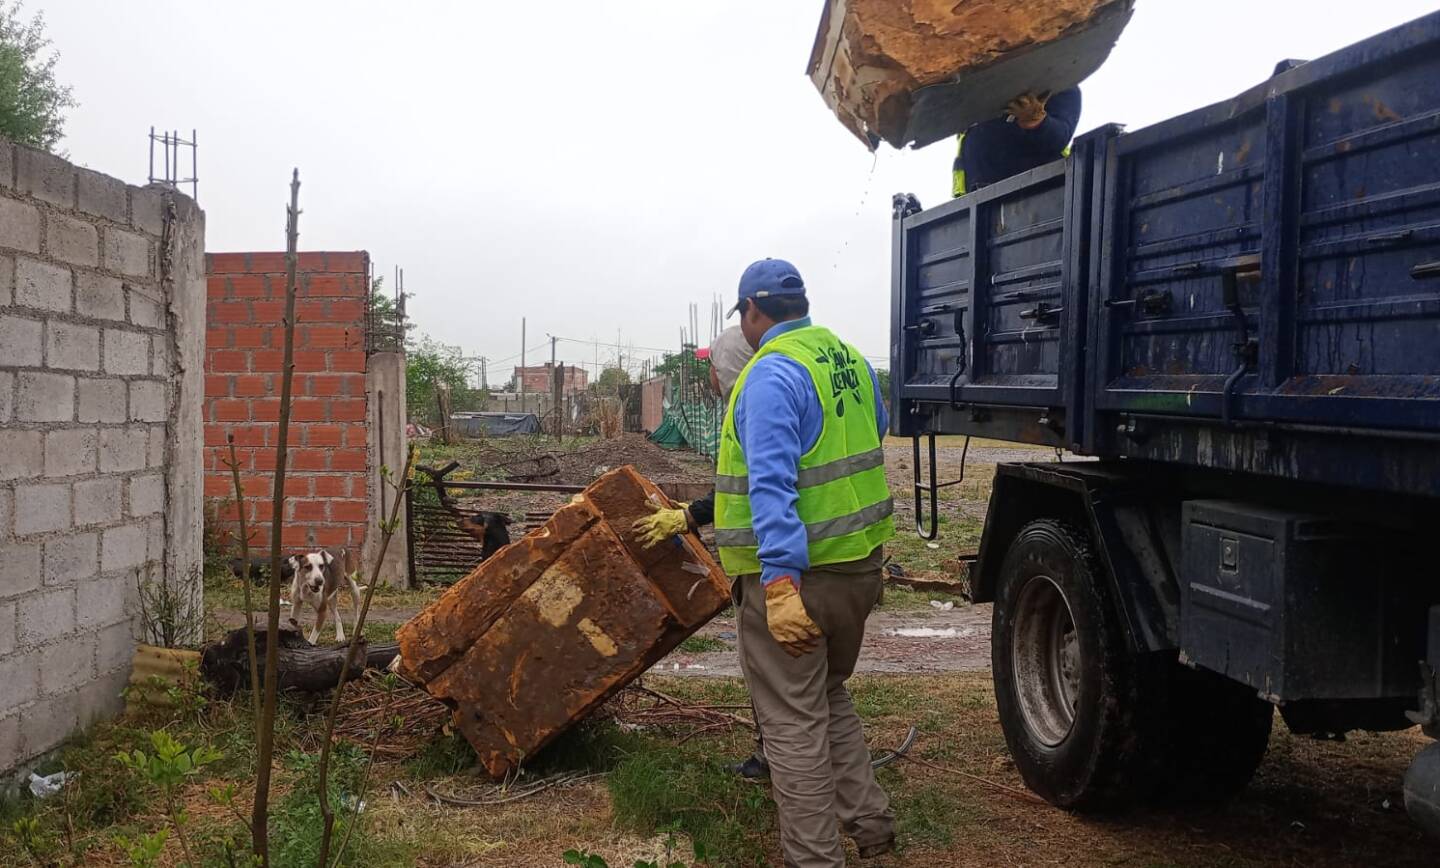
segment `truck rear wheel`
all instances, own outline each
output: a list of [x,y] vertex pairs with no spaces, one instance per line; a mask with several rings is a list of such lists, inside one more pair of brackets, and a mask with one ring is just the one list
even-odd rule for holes
[[1012,541],[1000,571],[993,610],[992,647],[994,685],[1001,724],[1016,766],[1027,786],[1053,804],[1070,809],[1097,809],[1117,806],[1149,791],[1144,759],[1150,751],[1141,701],[1156,668],[1149,659],[1129,653],[1109,588],[1086,535],[1064,522],[1043,518],[1026,525]]

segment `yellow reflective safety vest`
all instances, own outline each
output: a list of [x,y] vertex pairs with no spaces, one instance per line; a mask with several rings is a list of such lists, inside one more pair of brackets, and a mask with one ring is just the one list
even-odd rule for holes
[[807,531],[808,555],[811,567],[860,560],[894,535],[893,503],[885,477],[883,448],[876,427],[875,385],[861,354],[824,327],[810,326],[781,334],[763,345],[742,371],[734,387],[723,424],[717,466],[715,509],[716,542],[725,571],[732,576],[759,572],[758,543],[753,529],[746,461],[735,427],[735,406],[755,363],[769,355],[781,354],[800,364],[809,374],[818,396],[823,415],[821,432],[815,444],[798,459],[796,510]]

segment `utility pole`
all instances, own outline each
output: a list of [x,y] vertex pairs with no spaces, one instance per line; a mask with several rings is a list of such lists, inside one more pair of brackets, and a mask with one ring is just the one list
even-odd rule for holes
[[554,438],[558,443],[562,436],[561,429],[562,423],[562,415],[560,415],[560,406],[563,402],[564,391],[563,389],[564,377],[560,376],[560,371],[554,364],[554,344],[561,339],[551,334],[550,339],[550,374],[553,394],[550,398],[550,408],[554,413]]
[[481,374],[481,389],[488,392],[488,383],[486,366],[488,358],[482,355],[480,358]]
[[520,395],[520,411],[522,414],[526,412],[525,391],[525,382],[526,356],[525,352],[526,344],[526,318],[522,317],[522,338],[520,375],[518,378],[517,389]]

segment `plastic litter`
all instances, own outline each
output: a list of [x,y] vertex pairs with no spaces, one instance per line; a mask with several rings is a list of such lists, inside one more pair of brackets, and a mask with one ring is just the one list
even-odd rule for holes
[[29,790],[36,798],[44,799],[59,793],[62,789],[71,779],[78,777],[78,773],[69,773],[63,771],[45,776],[41,776],[31,773],[29,777]]

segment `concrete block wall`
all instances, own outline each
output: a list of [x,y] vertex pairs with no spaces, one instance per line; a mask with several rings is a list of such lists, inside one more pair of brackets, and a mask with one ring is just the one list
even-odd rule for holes
[[[282,540],[287,549],[352,547],[358,555],[364,545],[376,489],[371,468],[365,322],[369,259],[366,252],[306,252],[299,255],[292,408]],[[284,253],[212,253],[207,256],[207,331],[205,373],[205,496],[219,519],[228,525],[238,519],[229,467],[227,437],[234,434],[252,544],[268,545],[280,403],[286,270]]]
[[10,771],[60,743],[75,729],[119,707],[137,635],[136,587],[139,581],[181,583],[198,613],[201,515],[199,500],[202,319],[203,214],[189,199],[160,189],[133,187],[39,151],[0,141],[0,772]]

